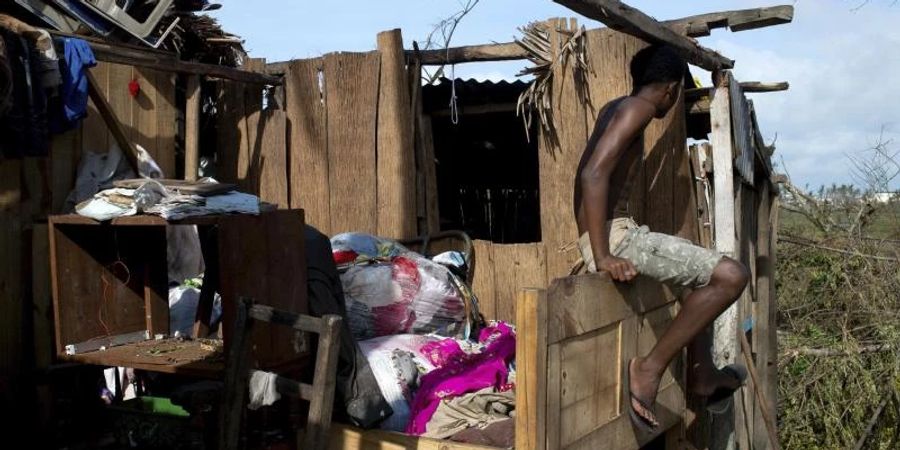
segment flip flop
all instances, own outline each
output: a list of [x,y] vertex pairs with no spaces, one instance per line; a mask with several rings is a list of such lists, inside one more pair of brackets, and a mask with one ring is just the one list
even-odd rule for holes
[[630,369],[633,359],[628,361],[628,366],[626,367],[624,381],[626,384],[629,396],[628,407],[629,416],[633,425],[644,433],[649,434],[653,433],[659,425],[655,425],[638,413],[633,406],[631,400],[636,401],[641,407],[655,415],[651,406],[631,392],[630,385]]
[[726,411],[729,406],[735,392],[743,386],[747,376],[747,369],[740,365],[732,364],[722,368],[721,371],[738,380],[739,384],[738,388],[733,389],[720,387],[715,390],[711,395],[707,397],[707,402],[706,409],[715,414],[720,414]]

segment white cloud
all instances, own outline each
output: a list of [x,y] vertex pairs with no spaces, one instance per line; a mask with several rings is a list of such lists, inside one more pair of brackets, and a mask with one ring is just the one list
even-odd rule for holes
[[[900,7],[873,4],[856,13],[850,12],[847,3],[817,2],[815,6],[803,3],[798,6],[795,22],[766,37],[767,30],[722,35],[708,44],[737,61],[734,73],[738,79],[746,81],[790,81],[791,87],[788,92],[752,95],[764,135],[770,140],[778,135],[776,159],[783,159],[796,184],[816,186],[823,184],[853,182],[847,153],[856,153],[871,146],[885,126],[885,138],[900,140],[900,83],[896,80],[900,72],[900,34],[896,25],[900,20]],[[752,39],[753,32],[764,39]]]

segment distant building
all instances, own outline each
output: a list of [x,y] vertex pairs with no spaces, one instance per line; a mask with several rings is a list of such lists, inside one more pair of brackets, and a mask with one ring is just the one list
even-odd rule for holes
[[878,192],[870,194],[871,201],[875,203],[888,203],[892,201],[900,200],[900,192]]

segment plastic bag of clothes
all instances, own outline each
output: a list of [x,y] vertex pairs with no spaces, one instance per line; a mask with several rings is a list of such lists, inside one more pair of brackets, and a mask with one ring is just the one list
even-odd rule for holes
[[424,345],[436,343],[440,338],[411,334],[396,335],[379,337],[359,342],[359,346],[367,361],[374,375],[381,393],[392,409],[394,413],[379,425],[382,430],[403,431],[408,425],[411,411],[409,405],[413,398],[421,373],[433,370],[434,366],[420,350]]
[[448,268],[412,251],[393,241],[361,233],[344,233],[332,238],[333,253],[338,267],[343,269],[341,278],[347,305],[349,326],[357,339],[367,339],[380,336],[409,333],[416,334],[437,333],[448,336],[455,335],[465,329],[467,315],[466,299],[454,281],[453,276]]

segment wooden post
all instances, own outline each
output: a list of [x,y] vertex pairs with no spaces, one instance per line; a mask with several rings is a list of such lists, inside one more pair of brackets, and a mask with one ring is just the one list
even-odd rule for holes
[[[735,198],[731,119],[731,104],[729,96],[729,84],[733,79],[728,71],[714,72],[715,88],[712,92],[711,109],[711,139],[713,164],[714,192],[714,233],[715,249],[721,253],[731,257],[735,256],[736,239],[735,230]],[[738,304],[734,303],[716,319],[714,326],[714,337],[713,354],[714,362],[720,367],[734,362],[738,352],[737,337]],[[734,449],[734,408],[727,413],[714,419],[710,444],[710,449]]]
[[220,413],[219,448],[226,450],[235,450],[240,448],[241,420],[244,410],[244,404],[248,389],[247,385],[253,339],[253,320],[248,316],[253,300],[246,298],[241,298],[236,303],[235,310],[236,314],[233,333],[229,342],[228,356],[229,365],[226,369],[224,397]]
[[[515,448],[535,450],[547,449],[547,433],[558,435],[560,430],[556,428],[548,430],[547,425],[547,330],[546,326],[548,319],[546,291],[529,289],[520,292],[517,299],[516,315],[516,323],[520,325],[516,342],[517,360],[517,385],[521,387],[516,392],[517,416],[515,426]],[[553,446],[559,440],[555,438]]]
[[377,230],[379,235],[394,238],[408,238],[417,235],[415,191],[415,160],[409,86],[407,79],[406,63],[401,34],[399,28],[379,33],[377,37],[378,49],[381,56],[381,73],[379,86],[377,125]]
[[314,371],[314,381],[309,411],[309,418],[305,432],[303,448],[321,450],[326,447],[333,407],[336,384],[335,376],[340,346],[340,332],[342,320],[338,315],[327,315],[322,318],[324,325],[319,337],[317,352],[317,361]]
[[201,84],[199,75],[189,75],[187,82],[187,100],[185,116],[185,161],[184,166],[185,180],[192,181],[196,181],[198,177],[199,161],[200,107],[201,109]]
[[648,15],[617,0],[554,0],[554,1],[587,17],[604,23],[611,28],[634,36],[651,43],[663,43],[668,44],[688,62],[702,68],[713,71],[733,68],[733,61],[712,50],[699,45],[696,41],[676,32]]

